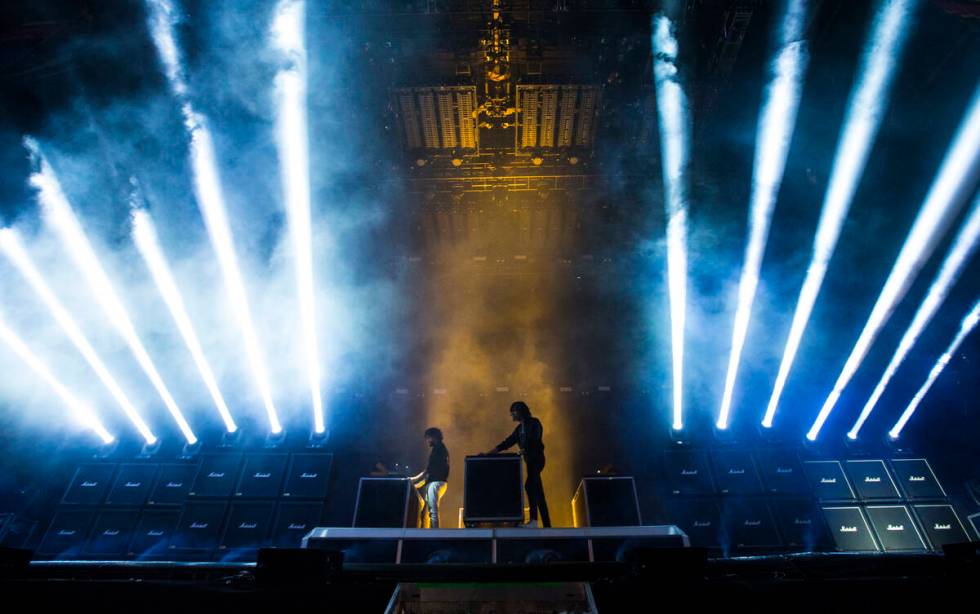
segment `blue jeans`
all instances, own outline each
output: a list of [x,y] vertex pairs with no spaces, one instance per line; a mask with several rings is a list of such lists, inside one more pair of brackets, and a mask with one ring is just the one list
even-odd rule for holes
[[439,501],[446,492],[448,485],[446,481],[438,481],[436,482],[430,482],[425,485],[423,490],[430,521],[430,528],[439,528],[438,520],[439,516],[438,513]]

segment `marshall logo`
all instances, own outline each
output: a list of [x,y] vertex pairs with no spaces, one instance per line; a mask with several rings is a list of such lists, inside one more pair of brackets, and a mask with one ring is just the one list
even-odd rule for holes
[[731,468],[728,472],[729,475],[740,475],[745,474],[745,469]]
[[136,488],[140,487],[142,483],[140,482],[131,482],[127,481],[124,485],[124,487],[129,488]]
[[864,478],[864,482],[867,483],[880,483],[882,480],[880,476],[865,476]]
[[192,522],[190,526],[191,529],[206,529],[209,525],[209,523],[205,522]]
[[888,524],[886,528],[887,531],[898,532],[905,531],[904,525],[900,524],[898,525]]
[[159,530],[149,530],[146,534],[147,536],[156,537],[164,536],[166,532]]
[[812,520],[808,518],[794,518],[793,520],[793,524],[795,525],[799,525],[808,526],[812,524]]
[[934,530],[950,530],[952,529],[951,524],[947,523],[943,524],[944,523],[935,523],[933,527]]
[[265,472],[259,472],[254,474],[253,473],[253,478],[260,479],[266,478],[270,478],[271,477],[271,473]]
[[120,530],[116,529],[108,529],[104,531],[103,531],[102,535],[107,536],[115,536],[120,534]]
[[745,520],[743,524],[743,526],[750,527],[757,527],[762,525],[762,521],[760,520]]
[[210,472],[207,477],[210,478],[221,478],[225,477],[225,472]]
[[850,526],[842,525],[840,528],[840,532],[843,533],[857,533],[859,529],[855,526]]
[[243,522],[237,527],[240,529],[253,529],[257,528],[257,523],[253,522]]
[[794,473],[794,471],[792,468],[778,467],[776,469],[776,473],[779,474],[787,474]]
[[287,526],[288,530],[301,530],[305,529],[307,525],[304,523],[305,524],[295,523],[291,523]]
[[66,529],[60,529],[57,534],[60,536],[71,536],[76,534],[77,532],[76,530]]
[[837,479],[832,477],[824,477],[820,479],[820,484],[835,484],[837,483]]
[[301,479],[313,479],[318,477],[318,473],[312,472],[302,472],[300,476]]
[[702,528],[711,527],[712,525],[711,521],[694,521],[693,526],[696,528]]
[[691,476],[698,475],[699,471],[696,469],[682,469],[680,473],[681,476]]
[[909,482],[926,482],[926,477],[924,476],[911,475],[909,478]]
[[98,482],[88,481],[83,481],[80,486],[80,487],[85,488],[89,488],[98,486]]
[[183,486],[183,482],[178,482],[168,481],[165,486],[167,488],[180,488]]

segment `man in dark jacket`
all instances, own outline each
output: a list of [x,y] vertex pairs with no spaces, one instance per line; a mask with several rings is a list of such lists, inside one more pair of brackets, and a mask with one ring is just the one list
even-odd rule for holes
[[549,514],[541,479],[541,473],[545,465],[543,437],[543,427],[540,421],[532,416],[529,407],[522,400],[511,404],[510,411],[512,420],[519,423],[512,434],[494,448],[489,454],[495,454],[517,445],[525,461],[527,474],[525,485],[529,507],[529,526],[537,525],[539,510],[541,518],[541,526],[547,528],[551,526]]
[[417,475],[410,478],[421,491],[428,510],[431,528],[439,528],[439,501],[447,491],[449,472],[449,453],[443,442],[443,435],[440,429],[431,426],[424,433],[424,439],[430,450],[428,462],[425,470]]

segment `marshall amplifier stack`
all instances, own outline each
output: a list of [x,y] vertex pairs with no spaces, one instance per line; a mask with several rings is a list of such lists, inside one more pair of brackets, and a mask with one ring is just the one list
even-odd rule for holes
[[258,547],[297,547],[307,533],[321,521],[332,460],[331,454],[317,453],[284,454],[227,452],[202,455],[192,462],[155,463],[149,462],[83,464],[78,467],[36,551],[37,558],[45,559],[242,561],[254,560]]
[[946,494],[926,459],[878,459],[864,459],[840,461],[810,461],[805,464],[808,478],[829,525],[836,549],[843,551],[924,552],[929,550],[940,551],[945,544],[969,541],[968,533],[955,510],[947,501]]
[[768,449],[750,451],[731,449],[706,451],[692,449],[667,451],[664,458],[665,510],[668,520],[689,534],[692,544],[732,552],[838,550],[852,552],[913,552],[940,551],[945,544],[969,541],[969,534],[926,459],[901,459],[801,460],[794,450]]
[[667,494],[665,509],[668,521],[676,524],[689,535],[692,545],[718,549],[724,552],[751,552],[819,549],[828,541],[825,525],[805,478],[802,464],[794,451],[774,449],[757,451],[733,449],[717,450],[674,450],[666,453],[664,465]]

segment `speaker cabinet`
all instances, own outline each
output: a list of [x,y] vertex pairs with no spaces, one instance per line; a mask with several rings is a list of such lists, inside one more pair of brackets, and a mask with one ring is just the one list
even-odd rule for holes
[[403,478],[360,478],[354,514],[353,527],[371,527],[396,528],[418,527],[420,503],[419,496],[410,480]]
[[464,475],[464,523],[468,525],[483,523],[518,523],[524,520],[523,469],[520,456],[515,454],[504,454],[487,456],[469,456],[465,458]]
[[578,527],[622,526],[638,526],[642,524],[634,479],[626,476],[616,477],[588,477],[582,479],[572,500],[573,526]]
[[894,481],[883,460],[848,460],[845,464],[847,472],[860,499],[865,502],[886,501],[897,501],[901,499],[901,495]]
[[241,454],[207,454],[202,456],[201,463],[188,496],[211,498],[230,498],[237,481],[242,457]]
[[158,470],[158,466],[154,464],[125,464],[120,466],[120,469],[106,499],[106,504],[116,506],[140,507],[145,503],[148,497]]
[[79,466],[74,475],[62,499],[62,504],[75,505],[83,505],[94,506],[102,503],[109,488],[116,466],[111,464],[90,464]]
[[846,552],[872,552],[880,550],[864,512],[861,507],[855,506],[823,507],[823,513],[830,531],[836,550]]
[[174,464],[170,465],[161,465],[153,488],[146,505],[173,506],[179,506],[185,503],[198,469],[197,465],[183,464]]

